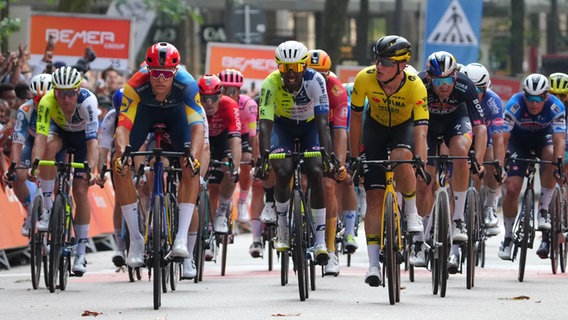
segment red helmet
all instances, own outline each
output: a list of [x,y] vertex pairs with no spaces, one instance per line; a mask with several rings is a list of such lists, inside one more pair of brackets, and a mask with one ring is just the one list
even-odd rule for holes
[[233,69],[225,69],[218,74],[218,76],[221,81],[223,86],[227,88],[227,86],[240,88],[243,84],[244,80],[242,73],[240,71]]
[[198,82],[199,92],[202,95],[212,95],[222,93],[223,86],[221,81],[216,75],[208,74],[202,77]]
[[175,46],[169,43],[165,42],[160,42],[151,46],[148,50],[146,54],[146,62],[149,67],[154,68],[172,68],[178,66],[180,62],[180,56],[179,52]]

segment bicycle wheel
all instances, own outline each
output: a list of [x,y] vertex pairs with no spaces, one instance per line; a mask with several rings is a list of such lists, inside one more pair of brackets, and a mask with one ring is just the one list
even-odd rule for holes
[[59,288],[62,292],[66,289],[68,281],[68,278],[71,271],[71,259],[70,252],[68,252],[66,248],[63,249],[64,253],[61,256],[60,260],[59,269]]
[[551,228],[549,232],[550,248],[550,256],[552,272],[554,274],[556,274],[558,269],[560,252],[561,247],[560,242],[560,238],[564,236],[561,227],[561,196],[559,187],[556,187],[554,190],[549,209],[551,221]]
[[566,238],[568,230],[568,207],[566,195],[566,190],[562,186],[562,196],[561,209],[562,207],[561,218],[560,228],[562,235],[559,240],[560,246],[560,255],[559,257],[561,272],[564,273],[566,272],[568,252],[567,238]]
[[228,227],[228,231],[227,233],[222,235],[221,238],[222,249],[221,254],[221,275],[224,276],[226,272],[227,258],[228,246],[230,242],[230,238],[234,229],[233,227],[234,227],[232,219],[232,202],[228,210],[229,210],[229,214],[227,216]]
[[209,199],[208,194],[206,190],[201,190],[199,193],[198,211],[198,215],[199,219],[198,224],[197,245],[195,251],[195,259],[197,271],[197,275],[194,279],[195,283],[202,281],[203,277],[205,257],[205,250],[209,247],[209,243],[210,233],[208,225],[210,208],[209,207]]
[[264,225],[263,236],[263,241],[265,244],[265,248],[267,249],[268,263],[268,271],[272,271],[273,269],[274,257],[274,239],[273,241],[274,235],[274,224],[266,224]]
[[432,245],[429,251],[429,258],[431,274],[432,289],[432,293],[436,295],[438,294],[440,281],[439,276],[440,272],[439,271],[440,266],[439,259],[439,244],[440,234],[438,226],[439,225],[438,221],[440,218],[439,205],[435,202],[430,219],[431,223],[431,237]]
[[32,281],[32,285],[33,289],[37,289],[39,286],[41,271],[41,265],[43,257],[42,250],[43,243],[42,242],[42,235],[43,233],[37,230],[36,225],[37,224],[39,215],[42,211],[42,198],[39,196],[35,198],[32,206],[31,217],[29,234],[30,236],[30,261]]
[[290,207],[292,219],[290,227],[293,232],[291,239],[290,237],[293,257],[294,269],[297,275],[300,300],[305,302],[307,289],[306,278],[306,252],[304,248],[305,243],[304,234],[304,224],[301,199],[299,191],[294,190],[290,199],[291,207]]
[[520,257],[519,262],[518,281],[523,283],[524,277],[526,264],[527,252],[529,245],[531,229],[531,221],[533,217],[534,195],[534,191],[528,188],[523,198],[522,215],[521,233],[520,246]]
[[60,261],[64,239],[63,227],[65,210],[65,202],[62,195],[58,194],[55,198],[49,223],[49,237],[48,242],[50,247],[49,254],[49,264],[48,268],[49,276],[48,275],[49,283],[49,290],[52,294],[57,287],[58,275]]
[[285,251],[281,252],[277,252],[277,253],[280,257],[281,267],[281,286],[285,286],[288,282],[289,262],[289,251]]
[[396,243],[395,239],[394,214],[394,199],[392,193],[386,193],[384,208],[383,225],[384,223],[383,245],[384,269],[385,267],[388,288],[389,300],[390,305],[394,305],[396,301],[397,281],[395,273],[395,269],[397,265],[396,260],[395,243]]
[[160,252],[161,246],[162,228],[161,224],[162,212],[161,198],[156,195],[153,199],[153,205],[151,214],[152,218],[152,260],[153,282],[153,306],[155,310],[159,309],[161,302],[162,269],[161,265],[162,259],[162,253]]
[[465,218],[467,226],[467,233],[468,239],[466,243],[466,288],[471,289],[474,285],[475,277],[476,255],[477,251],[476,246],[478,231],[478,227],[477,214],[478,210],[476,190],[474,188],[470,188],[467,192],[466,197]]
[[449,220],[450,216],[449,207],[449,199],[447,193],[442,193],[441,200],[441,206],[439,223],[440,233],[443,236],[439,239],[441,240],[440,255],[440,267],[439,269],[440,273],[439,277],[440,281],[440,296],[445,298],[446,292],[448,275],[447,264],[451,242],[450,238],[449,227]]

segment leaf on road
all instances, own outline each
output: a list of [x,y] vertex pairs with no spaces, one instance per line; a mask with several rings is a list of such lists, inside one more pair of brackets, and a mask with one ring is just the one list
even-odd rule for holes
[[82,313],[83,318],[84,317],[88,316],[92,316],[96,317],[104,313],[100,312],[86,310]]
[[302,314],[300,313],[291,314],[275,313],[277,314],[272,314],[273,317],[280,317],[299,316]]
[[530,300],[530,297],[522,295],[523,296],[518,296],[510,298],[498,298],[498,300]]

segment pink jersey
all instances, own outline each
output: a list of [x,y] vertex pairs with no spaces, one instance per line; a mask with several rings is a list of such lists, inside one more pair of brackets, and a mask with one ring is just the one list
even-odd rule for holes
[[258,106],[254,99],[245,94],[240,94],[238,102],[240,114],[241,126],[241,136],[248,133],[250,138],[256,136],[257,113]]

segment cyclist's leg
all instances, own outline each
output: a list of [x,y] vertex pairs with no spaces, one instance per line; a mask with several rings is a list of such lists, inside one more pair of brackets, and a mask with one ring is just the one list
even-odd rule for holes
[[348,174],[345,180],[338,184],[336,188],[336,194],[341,207],[345,230],[344,236],[346,249],[350,252],[355,252],[358,247],[355,237],[356,212],[357,208],[357,196],[353,185],[351,176]]
[[[49,219],[53,203],[53,192],[55,184],[56,168],[49,166],[45,166],[40,169],[39,178],[39,182],[41,185],[44,198],[43,211],[37,228],[41,231],[47,231],[49,224]],[[62,149],[62,141],[60,137],[52,133],[51,132],[57,130],[57,132],[62,132],[59,127],[52,125],[50,129],[50,134],[48,136],[45,151],[43,155],[37,155],[40,159],[47,160],[54,160],[58,151]]]
[[[26,237],[28,236],[32,202],[35,194],[36,187],[35,183],[30,182],[27,178],[28,170],[20,169],[15,171],[15,180],[13,185],[13,189],[15,194],[22,205],[26,210],[26,217],[24,218],[24,222],[21,229],[21,234]],[[12,153],[20,152],[20,161],[19,165],[29,167],[31,163],[31,150],[32,152],[34,138],[30,135],[26,140],[24,145],[13,143]],[[21,149],[17,148],[21,145]]]
[[[272,171],[275,177],[274,190],[274,197],[278,228],[277,229],[278,238],[275,244],[276,249],[280,251],[286,250],[290,247],[288,243],[289,229],[287,215],[289,207],[290,188],[290,184],[293,174],[293,161],[289,158],[271,161]],[[278,122],[274,122],[273,129],[271,133],[271,144],[272,148],[271,152],[275,153],[284,152],[290,153],[294,148],[294,140],[287,130],[281,126]]]
[[261,213],[263,209],[264,201],[264,192],[263,188],[262,181],[258,180],[252,182],[252,194],[250,208],[250,223],[252,238],[252,243],[249,249],[249,254],[254,258],[262,257],[263,255],[262,226],[263,228],[260,218]]
[[[541,193],[539,201],[538,212],[539,212],[538,219],[538,229],[542,231],[542,241],[537,251],[537,255],[541,258],[544,259],[548,258],[550,245],[549,241],[549,231],[551,228],[551,222],[549,208],[556,182],[554,175],[555,166],[548,164],[546,165],[541,165],[540,168]],[[542,151],[536,153],[542,160],[553,161],[553,148],[551,138],[548,134],[542,142],[546,145],[540,148],[538,146],[537,149]]]
[[242,148],[241,162],[240,166],[239,185],[239,197],[237,202],[238,216],[238,221],[242,223],[246,223],[250,221],[250,217],[247,204],[248,200],[248,196],[251,188],[252,182],[250,175],[250,171],[252,167],[250,163],[252,156],[252,148],[249,135],[248,133],[241,136]]
[[[485,187],[485,200],[483,204],[484,220],[484,224],[487,229],[487,236],[493,236],[497,235],[501,232],[498,226],[498,219],[496,213],[496,204],[500,189],[497,181],[493,172],[493,168],[489,168],[489,169],[483,178],[483,184]],[[491,162],[495,161],[493,145],[488,143],[484,159],[484,161]]]

